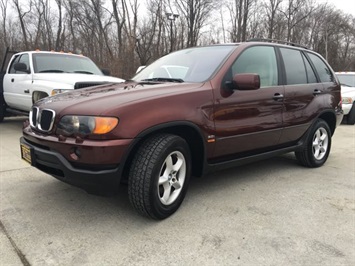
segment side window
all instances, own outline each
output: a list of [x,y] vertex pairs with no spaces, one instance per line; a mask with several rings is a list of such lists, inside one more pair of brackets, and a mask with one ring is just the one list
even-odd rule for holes
[[248,73],[255,73],[259,75],[260,79],[261,87],[275,86],[278,85],[278,73],[276,57],[274,48],[269,46],[255,46],[249,48],[242,53],[237,59],[234,63],[232,67],[232,71],[233,77],[235,74]]
[[319,57],[313,54],[309,53],[307,53],[312,62],[315,67],[321,81],[322,82],[334,82],[334,78],[331,71],[330,70],[323,60]]
[[18,56],[15,58],[14,59],[11,64],[9,71],[10,74],[15,74],[16,72],[14,68],[14,65],[19,62],[20,56]]
[[280,48],[284,63],[286,72],[287,85],[298,84],[306,84],[307,82],[307,76],[304,62],[300,51],[291,49],[284,48]]
[[302,56],[306,67],[308,83],[317,83],[317,79],[315,74],[307,58],[303,55]]
[[13,61],[10,68],[9,73],[14,74],[21,74],[28,73],[21,71],[16,71],[14,68],[15,64],[18,63],[22,63],[26,65],[27,67],[28,72],[30,69],[29,59],[29,55],[27,54],[23,54],[21,55],[20,55],[16,58]]

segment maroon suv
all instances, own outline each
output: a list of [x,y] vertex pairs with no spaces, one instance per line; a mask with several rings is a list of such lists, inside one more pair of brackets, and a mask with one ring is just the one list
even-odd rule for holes
[[106,85],[77,90],[43,99],[35,103],[31,111],[28,125],[24,128],[21,143],[22,157],[35,167],[63,181],[83,188],[89,191],[110,189],[115,190],[122,181],[128,182],[128,192],[131,203],[139,213],[157,219],[166,218],[178,209],[186,193],[190,176],[201,176],[209,171],[237,165],[293,151],[301,164],[310,167],[320,167],[327,160],[331,146],[331,138],[342,117],[340,87],[332,69],[320,55],[302,47],[271,42],[253,41],[242,43],[189,48],[166,55],[145,68],[130,80],[122,84]]

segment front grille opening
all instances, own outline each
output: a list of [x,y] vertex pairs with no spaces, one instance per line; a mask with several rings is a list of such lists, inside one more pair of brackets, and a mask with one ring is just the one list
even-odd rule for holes
[[77,82],[76,84],[75,82],[74,89],[78,89],[94,86],[102,85],[108,83],[106,82]]
[[50,130],[52,119],[53,119],[53,115],[52,111],[44,110],[42,110],[40,121],[41,129],[46,131]]
[[59,169],[49,167],[44,165],[37,162],[36,167],[40,170],[48,174],[55,176],[64,178],[64,172]]
[[33,146],[37,147],[41,149],[48,150],[50,150],[49,147],[36,143],[27,139],[26,138],[26,142],[27,142]]
[[34,108],[36,107],[32,108],[31,115],[30,120],[31,118],[32,126],[35,127],[36,127],[37,123],[38,109],[39,108]]

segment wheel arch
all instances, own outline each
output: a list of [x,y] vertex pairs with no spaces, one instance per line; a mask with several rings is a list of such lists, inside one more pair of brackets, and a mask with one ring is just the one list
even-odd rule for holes
[[46,92],[42,91],[36,91],[38,90],[34,91],[33,90],[32,97],[32,103],[34,103],[41,99],[49,96],[50,95]]
[[136,140],[130,149],[127,156],[124,161],[123,173],[122,177],[124,182],[127,181],[129,167],[136,152],[143,142],[150,137],[156,134],[171,134],[176,135],[184,139],[187,143],[190,149],[191,153],[192,165],[192,175],[199,177],[203,175],[205,165],[206,157],[206,149],[202,133],[198,126],[191,122],[185,121],[180,121],[176,122],[171,122],[154,126],[150,128],[145,130],[136,136]]
[[333,135],[335,131],[336,125],[336,115],[334,111],[328,110],[329,111],[322,112],[319,116],[318,118],[323,119],[328,125],[331,131],[332,136]]

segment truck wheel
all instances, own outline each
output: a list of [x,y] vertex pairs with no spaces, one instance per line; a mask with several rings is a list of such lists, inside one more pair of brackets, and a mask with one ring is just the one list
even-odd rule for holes
[[355,102],[354,102],[350,111],[347,116],[347,124],[350,125],[354,125],[355,123]]
[[313,168],[322,166],[326,161],[329,155],[330,150],[331,146],[331,133],[328,125],[323,119],[318,119],[312,127],[309,132],[305,142],[302,150],[295,152],[296,157],[301,164],[305,166]]
[[128,185],[128,191],[130,202],[140,214],[156,219],[165,219],[176,211],[181,204],[185,196],[190,178],[191,168],[191,159],[189,147],[185,140],[178,136],[169,134],[159,134],[148,139],[141,145],[133,159],[130,167]]
[[0,123],[3,121],[6,113],[6,107],[4,103],[3,102],[3,98],[2,100],[0,95]]

